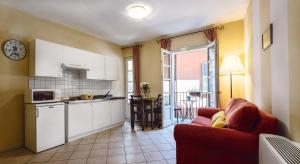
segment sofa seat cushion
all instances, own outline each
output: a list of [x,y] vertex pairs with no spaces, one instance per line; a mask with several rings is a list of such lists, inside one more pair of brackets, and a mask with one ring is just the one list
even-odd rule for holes
[[192,122],[192,123],[201,124],[201,125],[210,127],[211,125],[211,120],[212,119],[201,116],[197,116]]
[[259,111],[256,105],[246,101],[242,102],[239,102],[230,112],[226,114],[226,119],[227,127],[229,128],[238,130],[243,131],[248,131],[253,130],[259,118]]

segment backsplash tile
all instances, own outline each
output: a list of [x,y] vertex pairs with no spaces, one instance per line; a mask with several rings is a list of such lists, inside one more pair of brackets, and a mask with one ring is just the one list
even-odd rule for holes
[[96,80],[89,80],[82,76],[84,75],[78,71],[70,70],[65,70],[63,73],[63,77],[61,78],[45,77],[30,77],[29,80],[29,88],[32,89],[60,89],[62,97],[67,97],[78,96],[82,94],[92,94],[94,95],[105,94],[107,91],[112,90],[112,82],[110,81]]

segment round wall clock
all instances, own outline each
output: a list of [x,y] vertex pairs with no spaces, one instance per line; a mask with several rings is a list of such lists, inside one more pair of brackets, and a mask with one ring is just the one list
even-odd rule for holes
[[14,60],[19,60],[23,59],[26,55],[26,50],[25,46],[21,42],[17,40],[12,39],[7,41],[4,44],[3,49],[5,56],[6,56],[11,59]]

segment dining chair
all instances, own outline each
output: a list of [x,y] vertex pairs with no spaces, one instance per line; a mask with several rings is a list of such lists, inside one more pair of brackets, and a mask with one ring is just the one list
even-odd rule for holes
[[144,104],[142,96],[139,96],[131,95],[130,104],[130,110],[131,124],[131,128],[134,128],[135,121],[139,119],[140,119],[142,128],[143,131],[144,129]]
[[160,129],[162,126],[162,96],[160,93],[155,101],[155,106],[153,110],[154,116],[154,122]]

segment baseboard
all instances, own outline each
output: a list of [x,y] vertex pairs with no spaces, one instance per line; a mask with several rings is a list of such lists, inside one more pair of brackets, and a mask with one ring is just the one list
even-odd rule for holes
[[24,147],[24,144],[18,144],[20,145],[16,145],[8,147],[4,149],[0,149],[0,153],[1,153],[13,150],[18,149]]

